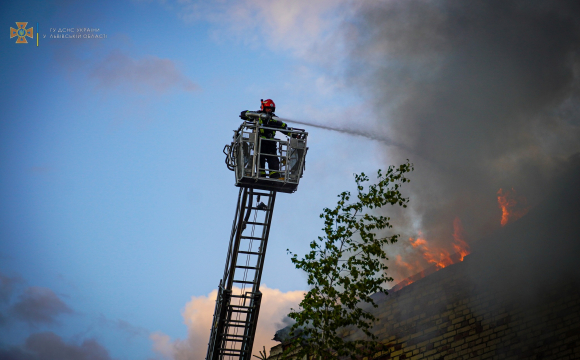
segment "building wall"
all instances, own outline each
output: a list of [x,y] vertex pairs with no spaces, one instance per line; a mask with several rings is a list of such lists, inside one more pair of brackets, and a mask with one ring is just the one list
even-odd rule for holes
[[[377,300],[378,307],[372,311],[379,320],[373,331],[386,346],[386,351],[377,355],[378,360],[394,359],[431,360],[446,359],[580,359],[580,284],[572,280],[564,280],[527,293],[495,285],[503,282],[475,282],[468,275],[469,255],[465,261],[445,268]],[[271,358],[277,358],[284,348],[281,344],[271,349]],[[349,339],[363,338],[363,333],[353,332],[348,335]]]
[[[382,354],[381,359],[580,359],[580,293],[578,285],[573,281],[565,281],[553,285],[525,299],[501,287],[476,285],[464,275],[465,263],[458,263],[411,284],[381,300],[374,313],[380,320],[373,331],[390,351]],[[350,338],[359,338],[359,334],[353,333]]]

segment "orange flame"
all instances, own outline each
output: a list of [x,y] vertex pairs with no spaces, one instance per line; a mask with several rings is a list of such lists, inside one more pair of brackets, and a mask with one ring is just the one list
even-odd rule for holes
[[459,261],[463,261],[464,257],[470,253],[469,245],[464,241],[464,231],[460,220],[457,216],[454,220],[453,225],[454,229],[453,236],[455,242],[456,243],[452,244],[455,250],[460,256]]
[[417,239],[410,238],[409,240],[413,248],[417,249],[423,253],[423,257],[427,262],[435,265],[438,269],[443,268],[451,264],[453,262],[449,256],[449,252],[444,249],[434,248],[430,247],[426,239],[422,238],[422,234],[420,231]]
[[423,270],[418,262],[414,264],[403,261],[401,255],[397,255],[395,263],[400,267],[408,271],[416,272],[415,275],[408,277],[397,284],[392,290],[396,291],[438,270],[455,263],[463,261],[464,257],[470,253],[469,246],[464,240],[464,231],[460,220],[457,216],[453,222],[453,226],[454,230],[452,235],[454,240],[452,245],[455,251],[454,255],[444,248],[436,248],[429,244],[420,230],[419,235],[416,239],[408,238],[413,248],[421,252],[423,258],[431,265]]
[[402,261],[402,257],[399,253],[396,257],[395,263],[399,269],[404,269],[406,274],[413,274],[418,272],[422,270],[422,269],[421,265],[417,262],[413,264],[406,262],[403,259]]
[[502,212],[501,225],[504,226],[509,222],[512,222],[520,218],[525,215],[529,211],[529,207],[519,208],[521,209],[516,209],[517,204],[525,205],[526,201],[525,197],[516,197],[516,193],[514,189],[504,191],[501,187],[497,193],[498,204]]

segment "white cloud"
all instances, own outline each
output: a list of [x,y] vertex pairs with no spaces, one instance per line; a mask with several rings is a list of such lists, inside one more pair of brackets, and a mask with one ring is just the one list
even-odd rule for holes
[[169,336],[160,332],[155,332],[150,335],[150,338],[153,342],[153,349],[155,353],[161,355],[162,358],[167,359],[173,359],[175,354],[174,353],[174,345],[171,341]]
[[185,0],[177,0],[173,2],[159,1],[164,5],[176,11],[181,19],[186,22],[207,21],[215,25],[213,34],[220,38],[236,37],[244,42],[250,44],[276,50],[290,50],[301,56],[305,56],[319,44],[325,42],[334,35],[348,9],[353,8],[345,5],[353,2],[346,0],[280,0],[276,1],[264,0],[241,0],[231,1],[225,0],[208,2]]
[[[217,289],[205,296],[193,296],[191,301],[187,303],[182,313],[188,329],[188,337],[184,340],[178,339],[172,342],[168,336],[159,332],[153,334],[149,337],[153,342],[153,350],[164,359],[184,360],[188,359],[201,360],[205,359],[217,293]],[[293,291],[285,292],[262,285],[260,289],[263,295],[253,353],[257,355],[264,345],[267,350],[278,343],[272,340],[276,331],[283,327],[283,318],[287,315],[291,308],[297,308],[304,295],[304,291]],[[242,289],[234,288],[233,293],[240,293]]]

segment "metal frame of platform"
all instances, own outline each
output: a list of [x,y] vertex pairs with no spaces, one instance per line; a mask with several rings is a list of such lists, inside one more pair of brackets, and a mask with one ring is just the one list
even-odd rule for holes
[[[292,193],[296,191],[305,168],[305,160],[308,149],[307,144],[308,133],[301,129],[295,129],[289,130],[262,126],[256,121],[245,121],[235,132],[232,143],[226,146],[231,169],[235,172],[236,186],[288,193]],[[280,161],[280,179],[268,177],[269,169],[259,167],[261,156],[277,156]],[[286,135],[286,139],[266,139],[259,136],[261,129],[274,130]],[[276,142],[277,155],[261,153],[259,149],[264,141]],[[266,175],[260,173],[266,171]]]

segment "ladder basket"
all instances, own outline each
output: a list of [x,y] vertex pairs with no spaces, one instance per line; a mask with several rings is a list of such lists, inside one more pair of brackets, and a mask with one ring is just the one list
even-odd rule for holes
[[[308,133],[301,129],[288,130],[262,126],[256,121],[246,121],[235,131],[231,145],[225,145],[224,151],[228,168],[235,173],[236,186],[289,193],[295,192],[305,169],[305,161],[307,150],[307,139]],[[261,128],[281,132],[284,139],[273,138],[269,139],[259,136]],[[279,165],[279,170],[269,169],[270,165],[276,162],[276,158]],[[276,148],[275,154],[266,150]],[[268,162],[268,168],[264,165]]]

